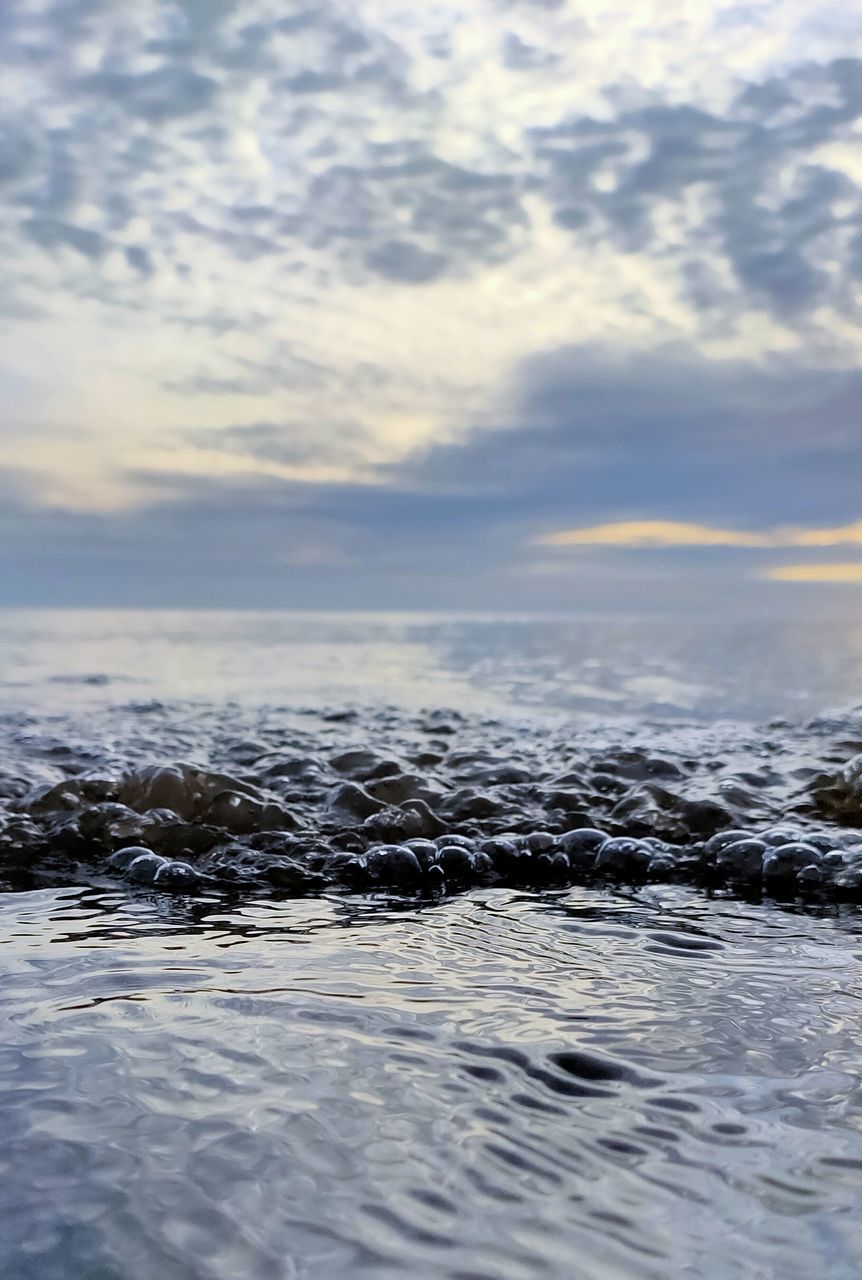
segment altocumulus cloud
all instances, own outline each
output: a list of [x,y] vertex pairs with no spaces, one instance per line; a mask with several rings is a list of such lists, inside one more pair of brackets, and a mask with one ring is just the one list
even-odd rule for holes
[[857,542],[862,282],[862,35],[842,5],[801,1],[652,6],[618,7],[602,0],[482,0],[420,7],[402,0],[138,0],[17,0],[0,14],[0,251],[3,260],[0,460],[10,493],[0,525],[7,598],[182,600],[194,589],[203,603],[550,603],[567,596],[605,601],[615,583],[631,599],[663,573],[675,591],[710,574],[802,579],[786,553]]

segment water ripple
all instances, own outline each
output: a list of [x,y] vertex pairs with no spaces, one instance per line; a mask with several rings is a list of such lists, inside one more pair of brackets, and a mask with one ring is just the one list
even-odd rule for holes
[[0,1275],[23,1280],[234,1280],[238,1276],[317,1280],[391,1275],[492,1280],[694,1277],[856,1277],[862,1258],[862,1093],[860,1076],[859,921],[849,910],[820,916],[704,899],[679,889],[611,895],[585,889],[541,895],[486,889],[428,907],[376,906],[358,898],[239,903],[211,899],[184,905],[89,891],[41,891],[0,900],[4,1036],[0,1056]]

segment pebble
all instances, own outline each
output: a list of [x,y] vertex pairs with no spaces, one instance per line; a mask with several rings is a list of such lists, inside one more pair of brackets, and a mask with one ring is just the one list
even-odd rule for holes
[[128,879],[135,883],[146,884],[153,884],[159,871],[170,865],[167,860],[154,853],[148,852],[140,855],[131,862],[127,869]]
[[596,869],[624,875],[644,869],[649,866],[653,854],[649,847],[638,840],[624,837],[606,839],[596,852],[595,865]]
[[125,872],[138,857],[152,855],[151,850],[141,846],[130,846],[122,848],[111,855],[108,859],[107,866],[114,870]]
[[422,868],[416,854],[405,846],[385,846],[372,850],[367,854],[366,865],[372,880],[389,885],[406,887],[418,884],[422,877]]
[[[213,767],[170,761],[129,765],[93,745],[76,761],[74,744],[51,739],[26,783],[11,773],[0,778],[0,857],[36,866],[43,850],[77,868],[88,864],[134,882],[187,891],[199,884],[259,885],[288,893],[379,886],[419,895],[484,885],[555,886],[613,878],[639,884],[664,880],[751,890],[760,885],[773,896],[862,894],[862,754],[847,758],[860,740],[860,726],[841,719],[816,731],[778,726],[766,737],[713,726],[701,736],[693,726],[643,730],[651,744],[627,730],[615,746],[588,729],[567,741],[557,735],[447,712],[412,718],[390,708],[371,717],[376,737],[359,712],[308,721],[295,733],[261,720],[243,725],[238,712],[220,744],[212,739]],[[165,731],[171,741],[195,741],[185,722],[180,734],[165,720]]]
[[190,864],[179,861],[170,861],[158,868],[155,874],[153,882],[156,888],[174,891],[186,891],[196,888],[200,882],[200,878],[197,872]]

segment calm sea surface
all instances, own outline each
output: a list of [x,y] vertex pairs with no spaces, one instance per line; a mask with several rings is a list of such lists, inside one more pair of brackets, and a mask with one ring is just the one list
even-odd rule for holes
[[702,622],[685,616],[668,620],[548,616],[104,611],[0,611],[0,701],[6,706],[46,710],[147,698],[290,705],[391,704],[407,708],[447,706],[488,714],[521,708],[555,712],[765,720],[775,716],[804,717],[862,701],[862,607],[854,618],[811,617],[805,620]]
[[[858,906],[744,900],[676,885],[532,892],[486,887],[433,900],[331,891],[298,900],[210,892],[178,897],[109,881],[0,893],[0,1277],[7,1280],[329,1280],[397,1276],[449,1280],[858,1279],[862,1264],[862,919]],[[472,719],[471,748],[498,725],[593,734],[692,732],[727,721],[801,724],[815,715],[856,726],[852,708],[862,702],[862,622],[712,624],[563,618],[0,611],[0,730],[6,792],[124,753],[153,763],[211,755],[224,716],[235,741],[288,714],[350,711],[349,740],[370,745],[398,715],[449,707]],[[310,726],[304,747],[311,758],[334,748]]]

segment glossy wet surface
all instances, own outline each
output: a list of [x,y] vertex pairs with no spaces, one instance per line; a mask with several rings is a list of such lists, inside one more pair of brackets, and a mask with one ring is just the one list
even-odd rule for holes
[[484,890],[420,910],[368,899],[229,905],[62,891],[7,896],[1,903],[4,1035],[0,1063],[1,1274],[21,1280],[234,1280],[238,1277],[428,1276],[464,1280],[536,1280],[540,1277],[857,1277],[862,1256],[859,1198],[862,1191],[862,926],[852,907],[817,917],[672,891],[625,895],[572,891],[546,897]]

